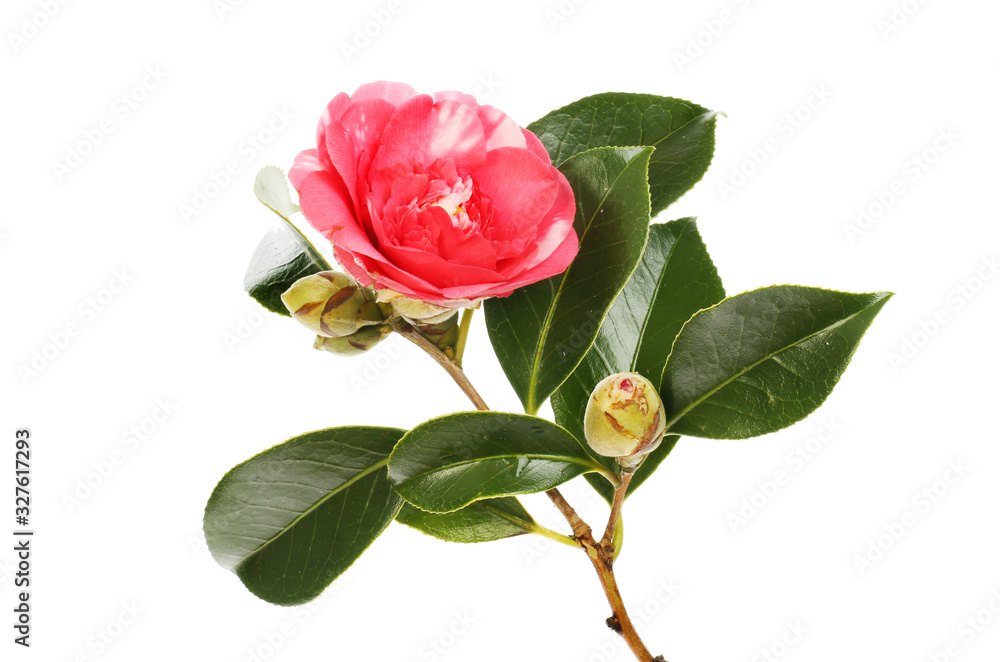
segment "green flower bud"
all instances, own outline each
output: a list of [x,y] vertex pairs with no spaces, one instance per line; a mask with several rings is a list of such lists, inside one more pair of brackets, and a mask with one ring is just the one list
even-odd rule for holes
[[665,412],[660,398],[653,384],[637,373],[620,373],[608,377],[599,383],[589,399],[584,422],[585,436],[590,447],[601,455],[619,458],[624,466],[636,463],[623,461],[627,459],[638,459],[657,448],[665,434]]
[[295,319],[314,332],[322,336],[334,338],[351,335],[363,327],[384,322],[384,315],[375,301],[373,292],[361,286],[348,275],[330,271],[310,275],[296,281],[281,297],[284,304]]
[[340,356],[353,356],[366,352],[374,347],[393,331],[388,325],[366,326],[351,335],[335,338],[326,337],[321,335],[316,337],[314,348],[320,350],[324,350]]
[[457,311],[453,309],[444,308],[433,304],[414,299],[408,298],[392,290],[384,289],[378,291],[377,298],[379,303],[389,303],[396,314],[415,324],[437,324],[445,321],[452,317]]

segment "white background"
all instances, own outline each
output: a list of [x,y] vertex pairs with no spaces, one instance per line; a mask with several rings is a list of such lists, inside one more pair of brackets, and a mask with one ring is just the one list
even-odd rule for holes
[[[425,91],[461,89],[501,108],[523,124],[586,94],[614,90],[678,96],[722,111],[715,162],[702,183],[660,219],[695,215],[730,294],[782,281],[848,290],[898,292],[870,330],[845,377],[821,411],[784,432],[738,443],[686,439],[626,508],[626,542],[617,567],[623,591],[651,649],[674,662],[756,660],[763,649],[787,660],[996,660],[1000,654],[999,571],[996,328],[999,278],[987,265],[1000,251],[996,204],[997,93],[996,2],[907,0],[892,32],[893,0],[659,3],[618,0],[483,3],[425,0],[342,2],[273,1],[52,2],[46,19],[40,0],[6,0],[3,11],[0,275],[4,293],[2,346],[2,536],[13,528],[13,431],[30,426],[34,441],[33,648],[13,646],[12,544],[0,543],[2,659],[50,661],[211,660],[359,660],[628,660],[630,656],[602,624],[609,610],[583,554],[525,537],[475,546],[448,545],[395,524],[312,610],[276,608],[253,597],[206,553],[200,531],[203,504],[223,472],[259,451],[302,431],[349,423],[413,426],[427,417],[467,407],[460,392],[430,360],[394,339],[364,358],[341,360],[312,351],[310,334],[290,321],[261,313],[242,291],[242,274],[257,240],[278,221],[252,195],[253,174],[267,163],[287,168],[297,152],[312,145],[315,123],[329,97],[373,79],[401,80]],[[493,408],[516,410],[518,405],[494,358],[478,315],[466,367]],[[390,7],[398,11],[350,58],[342,47]],[[596,525],[606,514],[585,488],[571,483],[566,492]],[[526,499],[541,522],[562,527],[545,499]],[[878,215],[858,234],[844,230],[872,205]],[[233,161],[240,172],[215,190],[213,176]],[[757,493],[780,471],[789,479],[767,498]],[[882,535],[909,512],[913,519],[897,540]],[[182,216],[199,191],[212,197],[195,216]],[[768,143],[774,149],[762,166],[746,161]],[[79,164],[59,174],[71,151],[86,152]],[[979,614],[979,632],[958,624]],[[788,456],[808,446],[804,463]],[[732,180],[741,165],[753,175]]]

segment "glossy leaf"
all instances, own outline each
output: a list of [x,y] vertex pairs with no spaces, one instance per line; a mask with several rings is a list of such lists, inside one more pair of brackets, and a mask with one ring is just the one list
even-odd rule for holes
[[299,209],[291,200],[287,183],[281,170],[270,165],[260,171],[254,185],[254,191],[260,201],[283,219],[284,225],[266,234],[253,253],[244,281],[244,289],[263,306],[273,312],[288,316],[289,313],[279,298],[296,280],[311,274],[331,270],[331,266],[291,222],[288,217]]
[[[651,225],[648,244],[639,265],[610,310],[592,347],[575,371],[553,394],[552,403],[557,422],[579,438],[584,439],[582,422],[590,393],[603,378],[618,372],[637,372],[658,383],[675,337],[685,322],[698,311],[717,303],[725,297],[723,285],[692,218],[685,218],[668,223]],[[639,487],[671,451],[677,441],[677,436],[668,435],[660,447],[645,460],[630,485],[629,494]],[[613,495],[612,485],[600,475],[587,475],[587,481],[610,502]],[[607,460],[608,467],[614,469],[614,460]]]
[[652,148],[599,148],[580,154],[566,161],[561,168],[574,189],[577,205],[575,227],[580,239],[579,253],[568,269],[562,274],[518,290],[508,297],[491,299],[486,302],[486,321],[491,340],[502,367],[528,413],[535,413],[552,392],[570,375],[592,344],[607,311],[639,262],[648,233],[649,207],[647,169]]
[[540,138],[557,167],[575,154],[599,146],[655,146],[649,167],[649,176],[652,212],[654,216],[678,199],[703,178],[714,155],[716,117],[718,113],[683,100],[646,94],[605,93],[586,97],[552,112],[527,127]]
[[532,416],[488,411],[453,414],[433,419],[418,426],[405,435],[392,453],[389,463],[389,481],[405,500],[423,510],[440,513],[454,511],[480,499],[544,491],[589,471],[605,471],[604,467],[568,431],[546,420]]
[[472,543],[492,541],[530,533],[538,525],[515,497],[503,497],[477,501],[456,511],[448,513],[433,513],[421,510],[405,502],[396,519],[400,522],[429,535],[451,542]]
[[304,434],[274,447],[231,469],[216,487],[206,507],[204,523],[206,539],[213,557],[224,567],[235,572],[249,590],[266,601],[283,605],[299,604],[315,598],[368,548],[395,517],[402,503],[386,479],[388,456],[404,430],[369,427],[340,427]]
[[679,333],[663,374],[661,393],[668,415],[668,429],[673,433],[717,439],[742,439],[773,432],[801,420],[821,405],[842,375],[867,328],[890,297],[891,293],[857,294],[794,286],[773,286],[734,296],[694,316]]

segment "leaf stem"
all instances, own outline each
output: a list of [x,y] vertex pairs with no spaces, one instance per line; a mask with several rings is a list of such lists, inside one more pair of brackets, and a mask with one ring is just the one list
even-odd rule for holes
[[621,514],[623,503],[627,494],[628,488],[634,474],[633,472],[623,471],[619,483],[616,487],[612,504],[610,517],[605,530],[604,535],[600,542],[601,546],[608,548],[611,555],[614,556],[614,544],[613,540],[614,532]]
[[[607,621],[607,625],[622,636],[639,662],[665,662],[662,656],[653,657],[640,638],[626,610],[613,570],[614,556],[613,543],[598,542],[594,539],[591,528],[566,500],[556,487],[545,492],[568,521],[574,533],[572,538],[539,526],[534,532],[562,543],[582,547],[593,564],[612,610],[612,615]],[[414,328],[400,319],[394,317],[387,320],[392,329],[422,349],[438,362],[464,391],[479,411],[486,411],[490,409],[467,377],[461,367]],[[622,504],[632,475],[624,471],[622,478],[616,485],[615,501],[618,505],[612,507],[612,521],[608,523],[612,542],[615,525],[620,516]],[[463,315],[463,325],[467,322]]]
[[559,533],[541,525],[536,525],[531,530],[532,533],[536,534],[574,548],[580,547],[579,546],[575,539],[566,535]]
[[474,311],[474,308],[465,308],[462,313],[459,329],[459,336],[454,350],[455,354],[454,362],[461,367],[468,336],[471,326],[471,322]]

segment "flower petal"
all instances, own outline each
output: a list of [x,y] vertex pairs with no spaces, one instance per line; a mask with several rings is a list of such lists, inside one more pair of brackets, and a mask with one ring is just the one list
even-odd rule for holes
[[559,192],[559,182],[552,174],[552,167],[541,162],[539,158],[527,150],[511,147],[501,147],[487,153],[486,164],[472,175],[482,195],[493,201],[493,225],[501,227],[512,236],[524,236],[524,232],[533,231],[553,206]]
[[526,139],[520,127],[507,115],[501,111],[491,106],[481,106],[478,110],[478,116],[483,126],[487,150],[492,150],[501,147],[510,147],[527,148]]
[[293,164],[289,171],[289,179],[296,191],[300,190],[302,181],[311,173],[323,169],[319,161],[316,148],[313,148],[302,151],[296,156]]
[[529,150],[541,159],[547,164],[551,164],[551,158],[543,144],[537,136],[532,132],[526,129],[522,129],[522,133],[526,141],[526,145]]
[[417,91],[407,84],[387,81],[377,81],[370,83],[364,84],[357,88],[351,98],[354,102],[363,100],[378,99],[385,100],[394,106],[398,106],[419,94]]
[[373,164],[373,172],[398,164],[409,165],[413,163],[430,164],[439,159],[453,158],[459,173],[468,173],[477,169],[485,162],[486,150],[482,125],[474,110],[457,101],[445,100],[435,103],[429,95],[420,95],[408,101],[399,108],[385,128],[381,146]]

